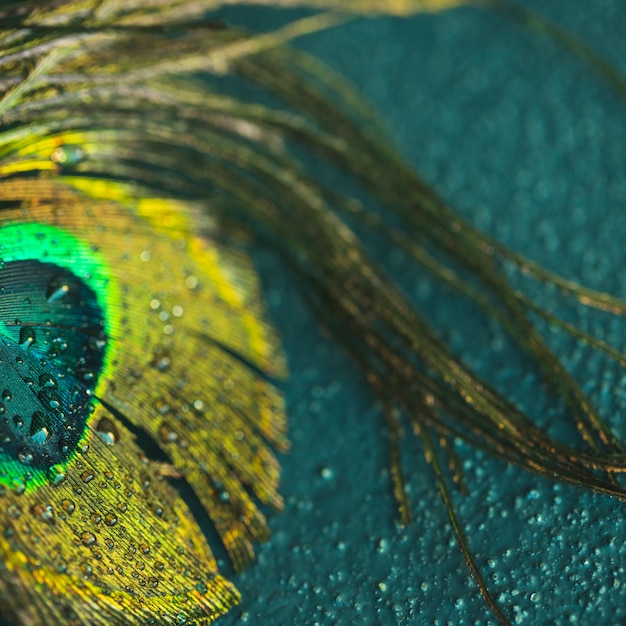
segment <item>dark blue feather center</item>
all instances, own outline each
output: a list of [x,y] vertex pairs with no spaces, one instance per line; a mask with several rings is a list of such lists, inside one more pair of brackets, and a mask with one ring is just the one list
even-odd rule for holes
[[91,411],[94,389],[102,368],[106,344],[103,312],[92,289],[69,271],[52,264],[31,260],[8,262],[0,270],[0,453],[31,467],[43,469],[66,460],[76,448],[82,436]]

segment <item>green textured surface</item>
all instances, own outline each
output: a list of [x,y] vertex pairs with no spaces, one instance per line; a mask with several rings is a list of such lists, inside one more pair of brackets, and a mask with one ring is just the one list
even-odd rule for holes
[[[438,17],[361,20],[299,43],[348,76],[383,113],[395,141],[421,174],[463,215],[508,245],[569,278],[626,297],[625,264],[626,104],[583,64],[551,42],[503,18],[473,9],[460,9]],[[285,342],[292,374],[286,387],[293,448],[283,459],[284,514],[270,514],[273,538],[259,549],[258,563],[235,580],[243,595],[243,603],[219,624],[308,625],[495,624],[466,570],[418,443],[408,436],[404,451],[415,523],[403,530],[393,525],[397,518],[387,473],[387,447],[383,421],[370,393],[347,359],[316,330],[296,288],[269,253],[259,256],[271,311]],[[626,575],[621,561],[626,553],[626,505],[536,477],[459,444],[470,496],[455,495],[455,502],[489,586],[513,623],[614,625],[626,623]],[[472,309],[419,273],[398,251],[380,250],[381,259],[464,359],[560,439],[573,440],[565,409],[545,393],[534,368],[510,344],[501,332]],[[623,42],[626,5],[622,0],[535,1],[522,4],[538,9],[584,39],[626,71],[626,46]],[[626,379],[620,367],[559,333],[549,333],[550,343],[600,407],[622,440],[626,440]],[[537,301],[623,350],[626,322],[564,303],[556,290],[519,281]],[[277,18],[261,10],[234,10],[223,15],[235,23],[244,18],[253,26],[273,24]]]

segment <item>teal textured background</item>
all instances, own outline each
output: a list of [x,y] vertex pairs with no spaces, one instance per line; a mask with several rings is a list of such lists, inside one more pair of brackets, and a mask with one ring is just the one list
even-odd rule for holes
[[[415,167],[458,212],[511,247],[562,275],[625,297],[626,104],[585,65],[552,42],[499,16],[474,9],[460,9],[439,16],[361,20],[298,42],[351,79],[384,116],[394,141]],[[462,625],[495,623],[468,574],[417,441],[408,434],[404,451],[415,522],[400,530],[387,472],[387,445],[383,422],[373,397],[350,361],[317,330],[294,283],[270,252],[258,255],[271,313],[283,335],[292,373],[286,388],[293,448],[282,460],[285,512],[269,514],[273,538],[258,549],[258,563],[236,578],[244,603],[218,623],[265,625]],[[472,547],[493,593],[513,623],[537,625],[564,624],[616,625],[626,623],[626,545],[626,504],[537,477],[458,444],[470,495],[453,494]],[[472,308],[432,282],[395,250],[378,250],[378,257],[461,356],[561,440],[576,441],[561,403],[545,391],[532,365],[513,348],[498,328],[486,322]],[[626,3],[622,0],[528,0],[522,5],[533,7],[581,37],[619,67],[626,71]],[[558,333],[547,333],[551,344],[599,406],[622,440],[626,440],[626,378],[621,367]],[[626,322],[569,304],[553,289],[516,279],[538,302],[620,348],[626,348]],[[237,9],[222,13],[224,20],[264,28],[285,19],[261,9]]]

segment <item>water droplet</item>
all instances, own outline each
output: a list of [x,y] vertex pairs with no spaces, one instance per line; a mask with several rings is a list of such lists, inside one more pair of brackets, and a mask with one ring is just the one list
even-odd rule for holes
[[81,474],[81,478],[83,482],[87,484],[91,482],[94,478],[95,477],[95,473],[91,470],[87,470]]
[[150,587],[155,588],[157,587],[159,582],[158,578],[154,577],[149,577],[148,579],[148,583]]
[[161,372],[165,372],[170,368],[171,364],[171,359],[168,353],[164,350],[159,350],[155,352],[151,365]]
[[66,477],[65,470],[62,465],[57,465],[49,466],[47,473],[48,480],[55,485],[59,484],[64,481]]
[[95,544],[96,542],[96,538],[95,536],[92,532],[86,531],[82,533],[80,537],[81,541],[84,546],[91,546]]
[[55,149],[50,158],[56,164],[63,169],[72,169],[85,160],[86,154],[81,146],[70,144],[65,144],[67,145],[60,146]]
[[7,507],[7,511],[6,511],[8,516],[14,519],[18,519],[21,515],[21,510],[17,505],[13,504],[12,504]]
[[101,336],[89,336],[88,343],[91,350],[99,351],[103,351],[107,343],[105,338]]
[[192,289],[193,290],[197,288],[199,284],[198,280],[195,276],[191,275],[185,279],[185,284],[188,289]]
[[3,389],[1,396],[3,401],[8,402],[12,400],[13,396],[10,390],[6,389],[4,391]]
[[105,417],[99,421],[96,427],[96,431],[101,440],[107,445],[114,445],[119,439],[119,433],[114,423],[109,419]]
[[165,401],[161,399],[160,399],[155,402],[155,408],[160,415],[165,415],[170,412],[170,405]]
[[26,489],[26,483],[21,479],[16,477],[11,480],[10,485],[13,491],[18,495],[20,495],[24,493]]
[[149,554],[150,550],[150,548],[147,544],[143,543],[145,544],[141,544],[139,550],[145,555]]
[[48,399],[48,404],[51,409],[59,409],[61,406],[60,398],[57,396],[51,396],[49,400]]
[[48,417],[39,411],[35,411],[32,415],[29,432],[32,442],[38,445],[44,445],[48,439],[50,430],[50,425]]
[[72,500],[68,499],[63,499],[61,503],[61,505],[64,511],[68,514],[72,514],[75,510],[75,504]]
[[116,525],[118,520],[117,516],[111,513],[110,513],[106,515],[105,520],[105,524],[108,526],[112,527]]
[[53,389],[57,387],[57,380],[50,375],[46,374],[42,374],[39,378],[39,385],[45,388]]
[[36,503],[31,508],[31,512],[35,517],[44,522],[51,525],[55,524],[54,512],[52,507],[50,504]]
[[62,574],[67,572],[67,563],[59,557],[57,557],[54,563],[55,568],[57,572]]
[[41,445],[45,444],[49,437],[49,433],[46,428],[42,428],[32,435],[31,436],[31,442],[37,445]]
[[49,303],[57,302],[65,297],[69,293],[70,289],[69,285],[62,281],[57,278],[53,278],[50,282],[47,289],[46,294],[46,298]]
[[26,350],[36,343],[36,334],[34,329],[27,327],[22,327],[20,330],[19,339],[19,343],[22,348]]
[[177,433],[171,429],[169,423],[163,422],[160,428],[159,433],[162,443],[174,443],[178,441],[179,437]]
[[26,448],[23,448],[18,451],[17,457],[20,462],[24,464],[28,464],[33,463],[34,457],[31,451]]
[[54,352],[58,354],[62,354],[68,349],[69,345],[67,341],[63,338],[57,337],[52,342]]

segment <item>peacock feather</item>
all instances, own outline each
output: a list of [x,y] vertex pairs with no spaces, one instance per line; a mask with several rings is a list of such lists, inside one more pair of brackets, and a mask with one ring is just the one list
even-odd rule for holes
[[[9,3],[0,10],[0,522],[0,604],[19,624],[189,624],[213,621],[240,601],[236,588],[221,575],[204,533],[171,479],[184,478],[207,515],[237,572],[251,564],[255,543],[269,538],[265,509],[280,509],[278,451],[288,450],[284,403],[278,387],[288,374],[277,334],[266,318],[259,281],[248,251],[253,243],[271,244],[294,273],[319,321],[361,368],[380,401],[389,431],[392,486],[404,525],[412,520],[399,449],[404,421],[419,438],[468,566],[494,615],[504,624],[509,621],[492,596],[471,551],[448,488],[450,480],[462,483],[452,444],[457,438],[531,471],[625,500],[626,493],[615,476],[626,468],[622,445],[536,327],[536,317],[625,362],[618,351],[540,308],[510,284],[504,265],[512,265],[587,305],[623,315],[622,301],[561,279],[509,250],[456,215],[411,169],[388,142],[378,120],[349,85],[307,55],[285,46],[294,37],[342,23],[354,13],[439,11],[466,4],[460,0],[284,1],[275,6],[306,5],[344,11],[315,13],[259,36],[224,26],[210,11],[234,2],[173,0],[63,0],[45,3]],[[536,363],[548,387],[564,400],[580,436],[582,449],[558,441],[457,357],[373,257],[367,243],[373,232],[401,250],[438,280],[475,303]],[[309,172],[309,166],[338,171],[388,211],[342,195]],[[597,58],[573,39],[563,42],[598,68]],[[498,2],[475,2],[499,8],[526,22],[533,17]],[[543,30],[563,41],[551,24],[539,21]],[[450,455],[452,472],[446,473],[441,453]]]
[[[2,183],[4,201],[19,200],[20,208],[2,211],[3,357],[3,441],[2,492],[7,513],[1,547],[10,576],[3,578],[3,598],[21,597],[17,617],[23,622],[81,620],[87,623],[113,623],[120,620],[215,617],[237,601],[237,591],[217,574],[215,562],[192,516],[163,477],[170,471],[148,461],[134,440],[133,428],[147,431],[198,492],[235,564],[244,567],[252,557],[252,542],[267,538],[267,525],[247,489],[264,503],[281,506],[277,493],[278,467],[267,445],[285,446],[281,396],[252,367],[275,376],[285,371],[274,333],[263,320],[256,279],[247,258],[190,235],[185,207],[148,198],[131,204],[120,189],[103,181],[98,191],[119,201],[103,201],[90,196],[92,181],[81,193],[43,181],[11,180]],[[233,388],[246,392],[233,398]]]

